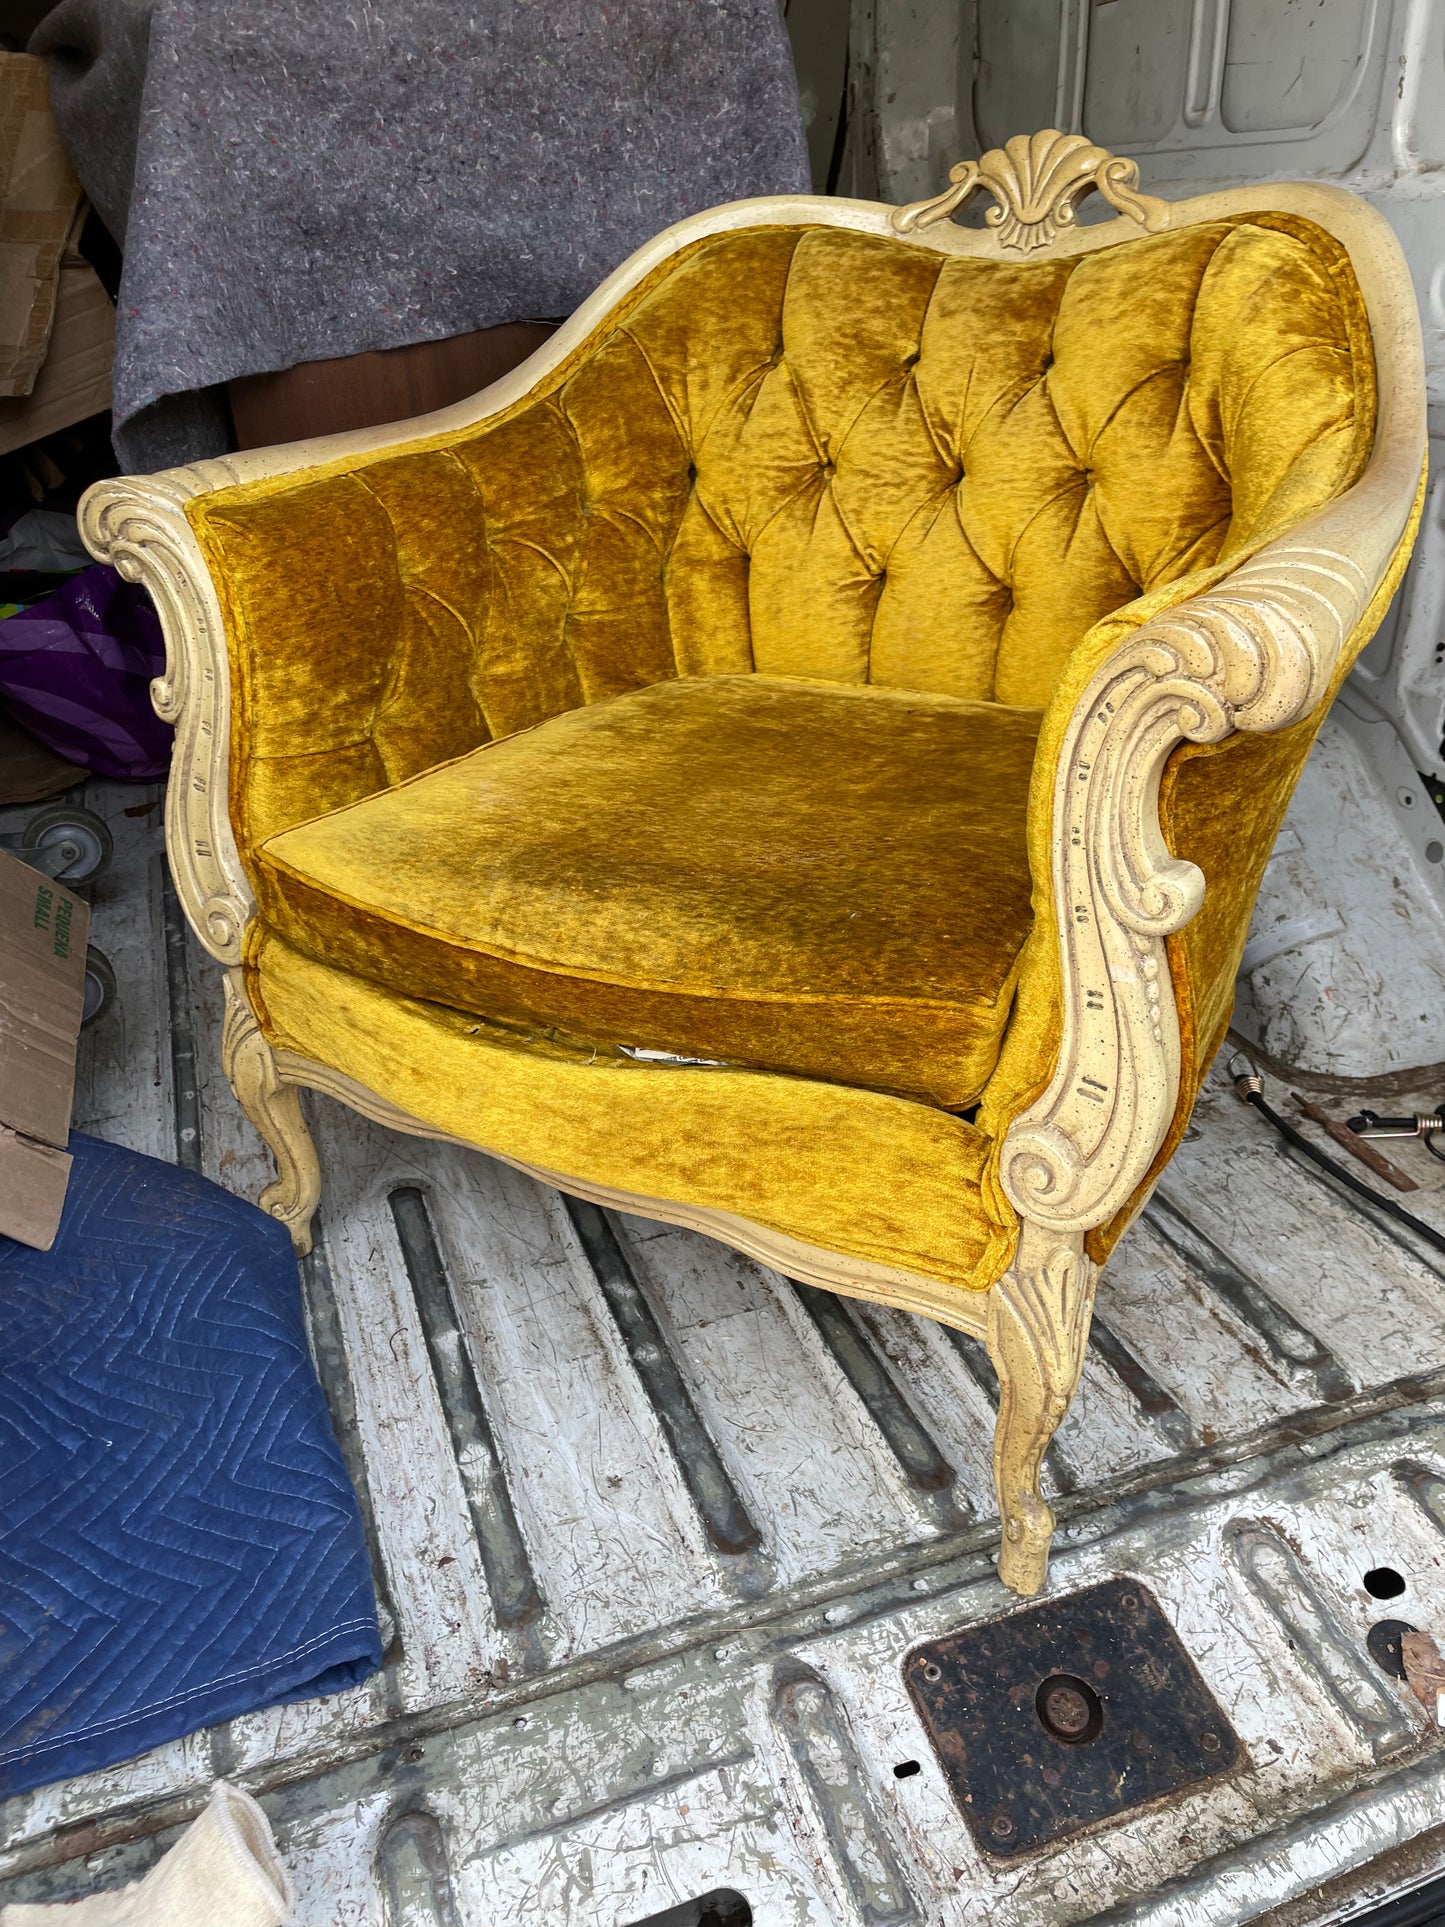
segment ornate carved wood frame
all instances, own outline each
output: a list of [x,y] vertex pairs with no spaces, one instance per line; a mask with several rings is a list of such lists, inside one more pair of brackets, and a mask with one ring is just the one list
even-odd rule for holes
[[[1208,591],[1141,626],[1101,666],[1074,710],[1055,788],[1052,864],[1060,927],[1063,1015],[1058,1067],[1046,1092],[1007,1131],[1000,1175],[1022,1225],[1011,1269],[988,1293],[971,1294],[920,1276],[805,1245],[728,1213],[625,1193],[561,1172],[534,1174],[581,1197],[704,1231],[800,1279],[931,1316],[985,1339],[1001,1383],[994,1465],[1002,1519],[1001,1578],[1024,1594],[1043,1587],[1053,1517],[1038,1488],[1042,1455],[1077,1386],[1096,1279],[1083,1236],[1118,1213],[1145,1177],[1172,1118],[1180,1084],[1180,1039],[1164,944],[1200,907],[1203,877],[1165,849],[1158,818],[1159,775],[1180,740],[1217,741],[1236,729],[1278,730],[1311,712],[1387,567],[1409,516],[1425,450],[1423,366],[1415,301],[1402,257],[1385,221],[1356,197],[1323,186],[1273,183],[1167,204],[1137,192],[1137,166],[1076,137],[1046,130],[955,168],[946,194],[905,208],[813,197],[778,197],[730,204],[678,224],[630,258],[530,361],[472,399],[426,418],[99,484],[82,503],[81,526],[91,551],[152,592],[167,640],[167,671],[152,686],[157,711],[178,728],[167,807],[167,848],[179,896],[203,946],[227,968],[223,1064],[244,1108],[276,1156],[279,1177],[260,1199],[305,1250],[321,1182],[297,1087],[325,1090],[369,1117],[420,1136],[446,1137],[331,1067],[269,1047],[246,1000],[239,963],[254,904],[227,814],[229,694],[226,641],[217,595],[184,513],[195,495],[476,423],[511,405],[578,345],[628,291],[673,251],[707,235],[762,224],[823,223],[984,259],[1067,257],[1153,233],[1259,209],[1298,212],[1332,233],[1348,249],[1368,311],[1377,363],[1379,416],[1372,460],[1356,486]],[[995,197],[982,229],[963,229],[947,218],[980,187]],[[1096,188],[1121,218],[1080,228],[1074,203]]]

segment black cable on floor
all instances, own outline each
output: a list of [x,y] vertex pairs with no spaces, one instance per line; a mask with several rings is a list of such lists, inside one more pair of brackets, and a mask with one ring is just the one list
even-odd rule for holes
[[1263,1096],[1258,1075],[1251,1070],[1248,1074],[1236,1076],[1234,1080],[1236,1092],[1246,1102],[1250,1104],[1291,1144],[1348,1189],[1397,1220],[1441,1254],[1445,1256],[1445,1236],[1363,1182],[1311,1142],[1271,1106]]

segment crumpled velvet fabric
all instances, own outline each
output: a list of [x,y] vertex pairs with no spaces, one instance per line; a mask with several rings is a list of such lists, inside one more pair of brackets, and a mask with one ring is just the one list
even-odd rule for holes
[[[426,975],[407,906],[387,934],[333,872],[329,908],[262,856],[304,826],[526,729],[534,769],[556,744],[594,739],[589,710],[681,678],[789,678],[1044,712],[1025,818],[1032,921],[992,1069],[967,1143],[988,1146],[978,1176],[976,1236],[914,1241],[911,1268],[985,1287],[1001,1272],[1017,1228],[995,1162],[1007,1124],[1046,1086],[1056,1058],[1061,1005],[1049,849],[1057,756],[1074,702],[1106,654],[1149,615],[1223,579],[1233,565],[1357,479],[1374,437],[1374,369],[1363,305],[1344,249],[1307,220],[1254,213],[1128,242],[1069,260],[1016,265],[943,255],[893,239],[819,227],[755,228],[704,239],[668,258],[530,395],[484,424],[199,498],[187,509],[221,597],[233,670],[231,805],[240,848],[288,956],[352,968],[446,1002],[460,979]],[[1177,754],[1161,797],[1165,838],[1204,867],[1214,898],[1169,953],[1187,1042],[1176,1138],[1220,1031],[1260,869],[1318,717],[1275,740],[1234,737],[1209,758]],[[946,1032],[898,1078],[839,1016],[850,986],[841,982],[780,1049],[773,1033],[748,1061],[849,1085],[946,1099],[979,1084]],[[687,932],[661,890],[610,989],[628,991],[624,1025],[599,993],[607,961],[585,953],[597,1036],[668,1049],[683,996],[664,986]],[[768,1212],[736,1201],[748,1167],[728,1180],[734,1209],[781,1225],[778,1183],[803,1211],[837,1144],[793,1136]],[[489,927],[489,949],[579,916],[575,878],[553,868],[545,906],[508,904]],[[292,964],[285,1030],[293,1046],[322,1056],[319,981]],[[549,1168],[596,1175],[596,1123],[578,1086],[575,1159],[556,1144]],[[545,1018],[573,1030],[582,1007],[506,1002],[492,975],[485,1016]],[[707,987],[715,1003],[743,1004],[780,958]],[[1006,926],[1022,879],[994,838],[994,894]],[[466,1137],[499,1148],[493,1099],[477,1087]],[[865,1243],[846,1207],[815,1240],[861,1256]],[[461,1036],[443,1026],[425,1031],[433,1087]],[[252,937],[252,981],[265,1002],[268,958],[284,952],[263,930]],[[718,1164],[705,1158],[678,1196],[717,1202]],[[688,1085],[657,1085],[653,1099],[685,1129]],[[741,915],[720,897],[713,905],[724,948]],[[637,758],[655,776],[669,761],[662,745]],[[1008,1001],[995,969],[975,990]],[[530,848],[564,836],[564,810]],[[888,1166],[890,1126],[871,1149]],[[1124,1221],[1092,1239],[1101,1256]]]

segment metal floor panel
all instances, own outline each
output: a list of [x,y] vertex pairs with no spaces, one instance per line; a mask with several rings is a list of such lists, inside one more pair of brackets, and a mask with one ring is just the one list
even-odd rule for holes
[[[1216,1075],[1154,1202],[1105,1272],[1085,1380],[1046,1468],[1061,1518],[1051,1583],[1061,1590],[1127,1572],[1152,1588],[1247,1749],[1246,1769],[1035,1855],[997,1863],[974,1846],[902,1684],[905,1651],[1015,1604],[993,1576],[992,1378],[980,1346],[926,1321],[808,1291],[698,1235],[580,1207],[486,1157],[384,1132],[325,1100],[309,1101],[326,1178],[319,1252],[303,1269],[314,1347],[367,1520],[382,1607],[396,1634],[382,1675],[348,1695],[245,1717],[111,1771],[41,1789],[1,1807],[3,1898],[63,1898],[141,1871],[223,1774],[261,1796],[298,1885],[297,1927],[487,1927],[511,1922],[623,1927],[720,1888],[744,1895],[761,1927],[1104,1921],[1210,1927],[1275,1914],[1308,1924],[1310,1897],[1445,1822],[1445,1753],[1416,1705],[1364,1655],[1365,1630],[1390,1614],[1445,1633],[1445,1300],[1439,1259],[1373,1219],[1278,1142]],[[115,965],[119,998],[82,1040],[76,1124],[257,1194],[269,1165],[219,1074],[220,977],[182,930],[164,872],[158,793],[96,783],[89,799],[112,822],[117,859],[97,889],[92,936]],[[1419,1148],[1400,1152],[1424,1187],[1410,1208],[1445,1224],[1445,1188]],[[1383,1606],[1360,1583],[1380,1565],[1404,1575],[1405,1594]],[[1411,1859],[1412,1885],[1445,1863]]]

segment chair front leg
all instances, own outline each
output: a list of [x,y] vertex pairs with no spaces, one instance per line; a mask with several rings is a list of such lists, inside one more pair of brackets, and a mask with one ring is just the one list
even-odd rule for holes
[[1000,1579],[1018,1594],[1031,1595],[1044,1588],[1054,1516],[1039,1487],[1042,1458],[1077,1389],[1091,1317],[1097,1269],[1084,1253],[1082,1234],[1068,1234],[1024,1222],[1013,1266],[989,1293],[987,1349],[999,1380],[1000,1393],[994,1450],[994,1469],[1002,1535],[998,1567]]
[[262,1033],[245,994],[239,969],[225,972],[225,1011],[222,1039],[222,1065],[242,1110],[275,1157],[278,1179],[261,1192],[259,1206],[286,1225],[298,1255],[305,1256],[312,1247],[311,1221],[321,1194],[319,1160],[301,1108],[298,1089],[282,1081],[273,1052]]

